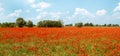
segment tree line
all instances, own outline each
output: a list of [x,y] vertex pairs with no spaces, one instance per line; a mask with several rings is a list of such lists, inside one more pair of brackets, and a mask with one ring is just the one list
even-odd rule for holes
[[40,21],[36,24],[38,25],[32,24],[34,23],[30,20],[26,21],[21,17],[20,17],[16,19],[16,22],[8,22],[0,23],[0,27],[4,27],[2,28],[7,27],[12,27],[10,28],[17,27],[35,27],[33,26],[42,27],[62,27],[63,25],[62,21],[60,20],[55,20],[57,21],[53,20],[46,20]]
[[2,28],[7,27],[12,27],[10,28],[16,27],[35,27],[33,26],[42,27],[58,27],[69,26],[82,27],[88,26],[92,27],[96,26],[94,27],[119,27],[119,24],[104,24],[102,25],[90,23],[85,23],[79,22],[74,24],[76,25],[70,24],[63,25],[63,22],[60,20],[46,20],[40,21],[36,24],[38,25],[32,24],[34,23],[30,20],[26,21],[21,17],[20,17],[16,19],[16,22],[8,22],[0,23],[0,27],[4,27]]

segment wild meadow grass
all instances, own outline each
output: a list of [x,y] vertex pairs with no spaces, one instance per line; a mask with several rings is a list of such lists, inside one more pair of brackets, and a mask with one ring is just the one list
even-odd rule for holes
[[0,42],[0,56],[119,56],[120,54],[120,41],[107,39],[105,38],[88,39],[78,40],[76,38],[64,39],[55,40],[49,39],[44,40],[44,39],[33,37],[34,38],[30,37],[32,38],[28,40],[30,41],[24,41],[26,40],[19,42],[15,42],[14,40],[16,39],[8,39]]

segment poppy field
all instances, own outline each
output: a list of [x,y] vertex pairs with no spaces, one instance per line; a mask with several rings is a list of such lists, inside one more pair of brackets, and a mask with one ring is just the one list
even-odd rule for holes
[[118,27],[83,27],[79,28],[75,27],[64,27],[62,28],[0,28],[0,56],[120,56],[120,28]]

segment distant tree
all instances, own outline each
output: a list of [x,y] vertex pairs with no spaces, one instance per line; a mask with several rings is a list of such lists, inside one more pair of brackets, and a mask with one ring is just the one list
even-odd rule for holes
[[74,25],[77,27],[82,27],[83,25],[83,23],[81,22],[77,23]]
[[45,27],[45,22],[41,21],[40,20],[37,24],[38,27]]
[[93,23],[89,23],[89,26],[94,26]]
[[106,24],[102,25],[105,27],[108,25]]
[[13,22],[14,23],[9,23],[9,27],[15,27],[15,23]]
[[99,25],[98,24],[94,25],[98,27]]
[[0,22],[0,26],[1,28],[1,24]]
[[1,23],[0,27],[4,27],[2,28],[7,27],[15,27],[15,23],[13,22],[3,22],[5,23]]
[[33,27],[33,22],[29,20],[28,21],[26,24],[28,27]]
[[119,24],[114,24],[111,26],[119,27]]
[[84,26],[94,26],[93,23],[85,23]]
[[37,25],[39,27],[62,27],[63,25],[61,21],[60,20],[56,21],[50,20],[42,20],[44,21],[39,21]]
[[64,26],[73,26],[73,24],[67,24]]
[[17,17],[16,24],[18,27],[22,27],[26,25],[26,21],[21,17],[19,17],[18,19]]
[[106,25],[109,27],[110,27],[113,25],[111,24]]
[[85,23],[84,26],[89,26],[89,23]]

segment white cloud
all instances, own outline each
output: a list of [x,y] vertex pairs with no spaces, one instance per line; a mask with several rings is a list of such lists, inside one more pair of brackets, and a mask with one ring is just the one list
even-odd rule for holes
[[107,12],[106,10],[102,9],[103,10],[98,10],[96,13],[96,15],[101,16],[105,15]]
[[94,18],[95,16],[86,9],[82,8],[76,8],[74,14],[73,13],[72,18],[78,18],[76,19],[81,18]]
[[47,16],[48,14],[48,12],[42,12],[35,18],[38,19],[42,19],[42,18]]
[[3,8],[1,2],[0,4],[0,13],[4,11],[6,9]]
[[14,12],[7,15],[6,18],[16,17],[19,16],[22,11],[20,8],[19,10],[15,10]]
[[112,13],[111,18],[116,19],[120,19],[120,1],[113,11],[113,15]]
[[42,10],[50,7],[52,5],[50,3],[44,2],[40,2],[37,4],[32,4],[31,7],[36,8],[38,10]]
[[120,11],[120,3],[118,3],[118,6],[114,9],[115,13],[116,11]]
[[8,14],[4,14],[4,12],[1,14],[0,12],[0,22],[13,22],[16,18],[20,16],[20,14],[22,11],[20,8],[19,10],[15,10],[14,12]]
[[60,15],[63,13],[59,12],[51,12],[50,14],[51,18],[56,19],[60,19]]
[[59,20],[66,19],[63,17],[65,17],[67,13],[65,12],[51,12],[41,11],[40,14],[35,18],[38,20]]
[[0,6],[0,12],[4,11],[4,8]]
[[34,0],[26,0],[30,3],[34,3],[36,1]]

